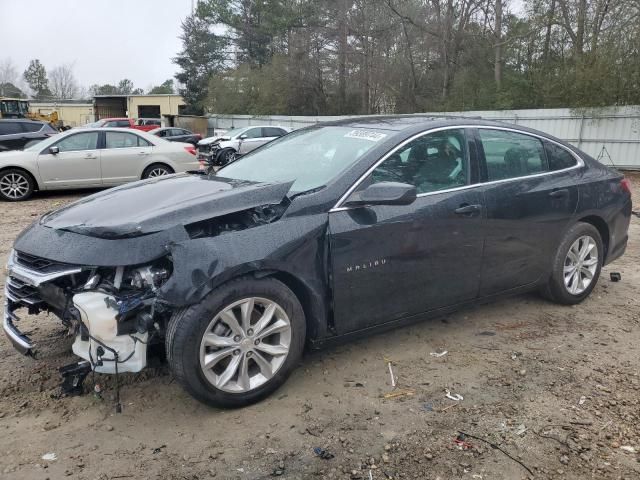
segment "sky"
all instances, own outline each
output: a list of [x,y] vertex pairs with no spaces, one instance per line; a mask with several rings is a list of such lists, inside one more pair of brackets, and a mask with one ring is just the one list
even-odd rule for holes
[[181,41],[177,38],[181,31],[181,22],[191,11],[192,0],[0,0],[0,62],[10,57],[21,75],[31,59],[38,58],[48,71],[62,64],[73,64],[74,73],[79,84],[87,88],[93,84],[115,84],[123,78],[130,78],[136,87],[146,89],[152,85],[157,85],[174,76],[177,67],[170,61],[181,49]]

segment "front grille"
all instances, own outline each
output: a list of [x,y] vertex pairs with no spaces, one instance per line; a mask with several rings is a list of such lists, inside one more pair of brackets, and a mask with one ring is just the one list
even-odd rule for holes
[[42,273],[52,273],[74,266],[72,265],[43,258],[21,252],[16,251],[15,258],[16,263],[28,269]]
[[8,277],[6,286],[8,293],[13,300],[17,302],[24,302],[30,304],[36,304],[42,301],[37,288],[27,284],[13,277]]

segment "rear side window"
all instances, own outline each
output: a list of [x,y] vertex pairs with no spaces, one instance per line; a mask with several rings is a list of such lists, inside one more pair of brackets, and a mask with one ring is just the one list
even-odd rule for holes
[[0,135],[9,135],[23,133],[22,127],[21,129],[20,122],[0,122]]
[[32,133],[33,132],[37,132],[41,130],[43,126],[43,124],[27,122],[22,122],[22,126],[25,131],[28,132]]
[[576,158],[567,150],[557,145],[545,142],[545,149],[550,171],[555,171],[569,168],[577,164]]
[[516,132],[488,129],[479,129],[480,135],[486,161],[488,180],[491,181],[522,177],[548,171],[547,164],[542,142],[534,137]]
[[263,129],[263,133],[265,137],[278,137],[283,135],[287,132],[279,128],[271,127],[266,127],[264,128]]
[[109,149],[120,148],[129,148],[143,146],[149,146],[148,142],[137,135],[125,132],[106,132],[105,143],[105,148]]
[[259,128],[254,128],[247,130],[244,134],[245,138],[249,139],[254,138],[259,138],[263,136],[262,133],[262,128],[257,127]]

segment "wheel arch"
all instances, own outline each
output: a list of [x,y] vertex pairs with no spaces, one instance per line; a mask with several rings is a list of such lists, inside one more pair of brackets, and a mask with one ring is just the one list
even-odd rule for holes
[[1,167],[0,168],[0,174],[5,171],[8,170],[19,170],[27,174],[31,178],[34,183],[34,190],[38,190],[40,189],[36,175],[32,172],[23,166],[13,165],[9,165]]
[[240,278],[245,277],[264,278],[269,277],[274,278],[282,283],[290,289],[299,300],[304,312],[307,330],[307,341],[322,338],[326,336],[327,328],[327,310],[323,297],[315,293],[312,287],[302,279],[292,273],[282,270],[270,268],[258,269],[249,271],[245,271],[225,280],[221,285]]
[[176,168],[171,164],[163,159],[158,160],[152,161],[145,165],[142,170],[139,176],[141,178],[139,179],[144,179],[144,176],[147,171],[148,170],[153,166],[159,165],[160,166],[166,167],[173,171],[174,173],[176,172]]
[[609,252],[610,236],[610,232],[609,227],[607,223],[602,217],[595,215],[589,215],[583,217],[578,220],[578,222],[586,223],[591,225],[597,229],[600,235],[603,245],[603,264],[605,263]]

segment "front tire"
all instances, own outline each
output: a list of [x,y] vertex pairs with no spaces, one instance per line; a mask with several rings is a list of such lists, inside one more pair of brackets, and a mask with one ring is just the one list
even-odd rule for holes
[[175,313],[167,328],[166,345],[168,362],[179,383],[198,400],[209,405],[228,408],[242,407],[262,400],[282,385],[301,358],[306,334],[306,323],[303,309],[294,293],[284,284],[273,278],[256,279],[246,277],[228,283],[215,290],[198,303]]
[[11,168],[0,172],[0,199],[13,202],[26,200],[31,197],[35,188],[35,183],[31,175],[20,169]]
[[553,271],[547,285],[543,287],[542,292],[545,297],[557,303],[571,305],[580,303],[589,295],[597,283],[601,270],[604,252],[602,240],[598,230],[591,224],[579,222],[566,233],[557,251],[553,264]]
[[222,167],[236,160],[238,154],[232,148],[228,148],[219,153],[217,160],[218,165]]

